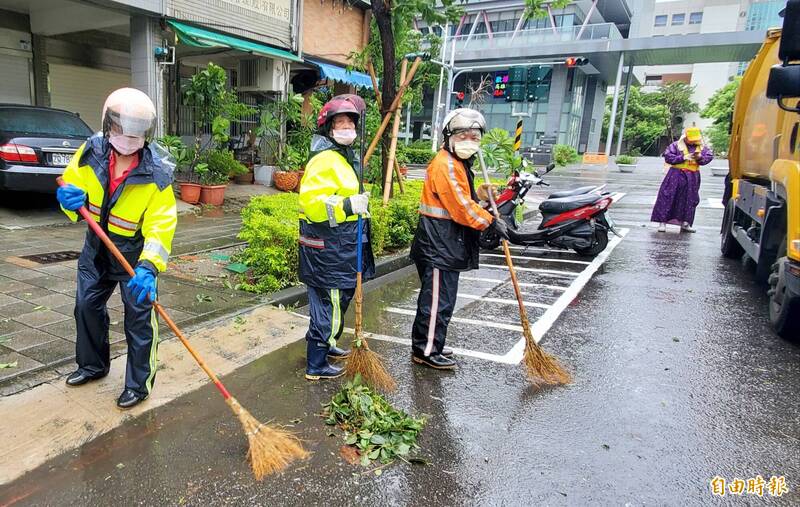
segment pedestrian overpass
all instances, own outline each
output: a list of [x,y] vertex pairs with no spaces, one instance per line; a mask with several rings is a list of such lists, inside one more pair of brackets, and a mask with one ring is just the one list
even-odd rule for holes
[[[624,131],[628,91],[633,79],[634,66],[650,66],[749,61],[755,56],[765,37],[764,31],[715,32],[660,36],[624,38],[615,22],[573,26],[477,34],[458,35],[447,38],[442,53],[444,66],[450,70],[446,76],[448,97],[452,91],[456,77],[462,72],[507,68],[515,65],[529,65],[539,63],[554,65],[563,64],[566,57],[583,57],[588,59],[588,64],[580,68],[585,74],[597,76],[605,82],[614,85],[611,115],[616,118],[621,88],[625,91],[620,130]],[[606,155],[611,155],[615,122],[611,121],[606,139]],[[617,144],[617,154],[621,151],[621,134]],[[623,83],[623,71],[627,67],[627,75]]]

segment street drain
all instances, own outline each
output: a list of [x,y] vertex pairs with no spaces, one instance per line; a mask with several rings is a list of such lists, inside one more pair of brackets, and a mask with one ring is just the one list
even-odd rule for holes
[[74,251],[60,251],[58,252],[53,252],[33,255],[21,256],[20,258],[41,264],[49,264],[79,259],[80,252]]

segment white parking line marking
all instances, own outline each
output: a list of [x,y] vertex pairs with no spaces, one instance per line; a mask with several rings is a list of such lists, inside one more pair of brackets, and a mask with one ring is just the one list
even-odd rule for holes
[[560,254],[564,254],[577,255],[574,251],[565,249],[547,248],[533,247],[513,246],[509,245],[509,248],[512,250],[522,251],[523,253],[527,251],[534,252],[532,251],[540,252]]
[[[619,232],[622,237],[614,236],[604,251],[599,254],[585,270],[580,273],[570,286],[555,302],[531,327],[534,340],[538,343],[569,304],[579,293],[605,261],[613,250],[622,240],[630,229],[621,229]],[[524,337],[504,356],[515,364],[522,361],[525,345]]]
[[708,207],[718,209],[724,209],[725,207],[722,203],[720,198],[707,198]]
[[[503,323],[471,319],[456,317],[452,317],[450,321],[478,326],[522,332],[522,327],[518,325]],[[416,316],[416,311],[402,308],[392,307],[388,307],[384,309],[391,313],[410,316]]]
[[[491,282],[500,284],[505,283],[510,283],[510,279],[502,279],[488,278],[465,276],[461,276],[460,279],[461,280],[484,282]],[[519,282],[519,287],[537,287],[549,289],[553,290],[564,291],[569,287],[563,286],[559,286],[535,283],[527,283]]]
[[[515,271],[539,273],[557,276],[568,276],[575,277],[579,276],[580,272],[576,272],[553,270],[532,268],[518,267],[514,266]],[[493,269],[508,270],[508,265],[480,264],[479,269],[487,268],[488,269]]]
[[617,202],[623,198],[626,194],[627,193],[621,192],[617,192],[611,196],[612,198],[612,202],[616,203]]
[[[504,364],[515,364],[505,355],[499,355],[455,347],[452,347],[454,354],[486,360]],[[366,339],[375,339],[388,342],[405,345],[410,347],[412,343],[411,339],[407,338],[402,338],[386,335],[368,332],[363,332]],[[309,316],[290,311],[291,314],[306,320],[310,320]],[[344,333],[354,334],[355,330],[349,327],[344,327]]]
[[[547,262],[558,263],[565,263],[587,265],[591,263],[587,261],[572,260],[570,259],[552,259],[548,258],[523,256],[515,255],[511,255],[511,259],[527,260]],[[500,254],[482,253],[481,255],[486,257],[505,258],[505,254]]]
[[[478,295],[461,293],[460,292],[456,294],[458,298],[482,301],[518,306],[518,303],[516,299],[506,299],[482,296]],[[546,309],[550,307],[551,305],[530,302],[524,301],[523,303],[528,306]],[[416,293],[420,292],[420,289],[415,289]]]

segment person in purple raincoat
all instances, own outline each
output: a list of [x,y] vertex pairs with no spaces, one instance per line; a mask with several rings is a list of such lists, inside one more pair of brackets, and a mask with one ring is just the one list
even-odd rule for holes
[[701,131],[696,127],[691,127],[686,129],[683,136],[677,141],[672,143],[663,154],[665,162],[669,167],[667,174],[662,183],[651,216],[651,221],[659,223],[658,232],[665,232],[667,224],[679,225],[682,232],[697,232],[692,226],[694,221],[696,208],[700,201],[699,191],[701,180],[699,167],[708,164],[713,158],[712,150],[703,143]]

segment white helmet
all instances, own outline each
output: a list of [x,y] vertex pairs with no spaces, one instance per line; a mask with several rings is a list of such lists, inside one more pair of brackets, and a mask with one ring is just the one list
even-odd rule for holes
[[479,129],[481,134],[485,133],[486,125],[484,116],[477,110],[466,108],[458,108],[449,112],[445,117],[443,121],[443,127],[442,134],[446,138],[457,132],[462,130]]
[[121,88],[111,93],[106,100],[103,109],[102,117],[103,119],[102,128],[104,136],[109,136],[112,130],[117,134],[132,137],[138,137],[149,140],[153,133],[156,125],[156,111],[152,101],[146,94],[139,90],[132,88]]

